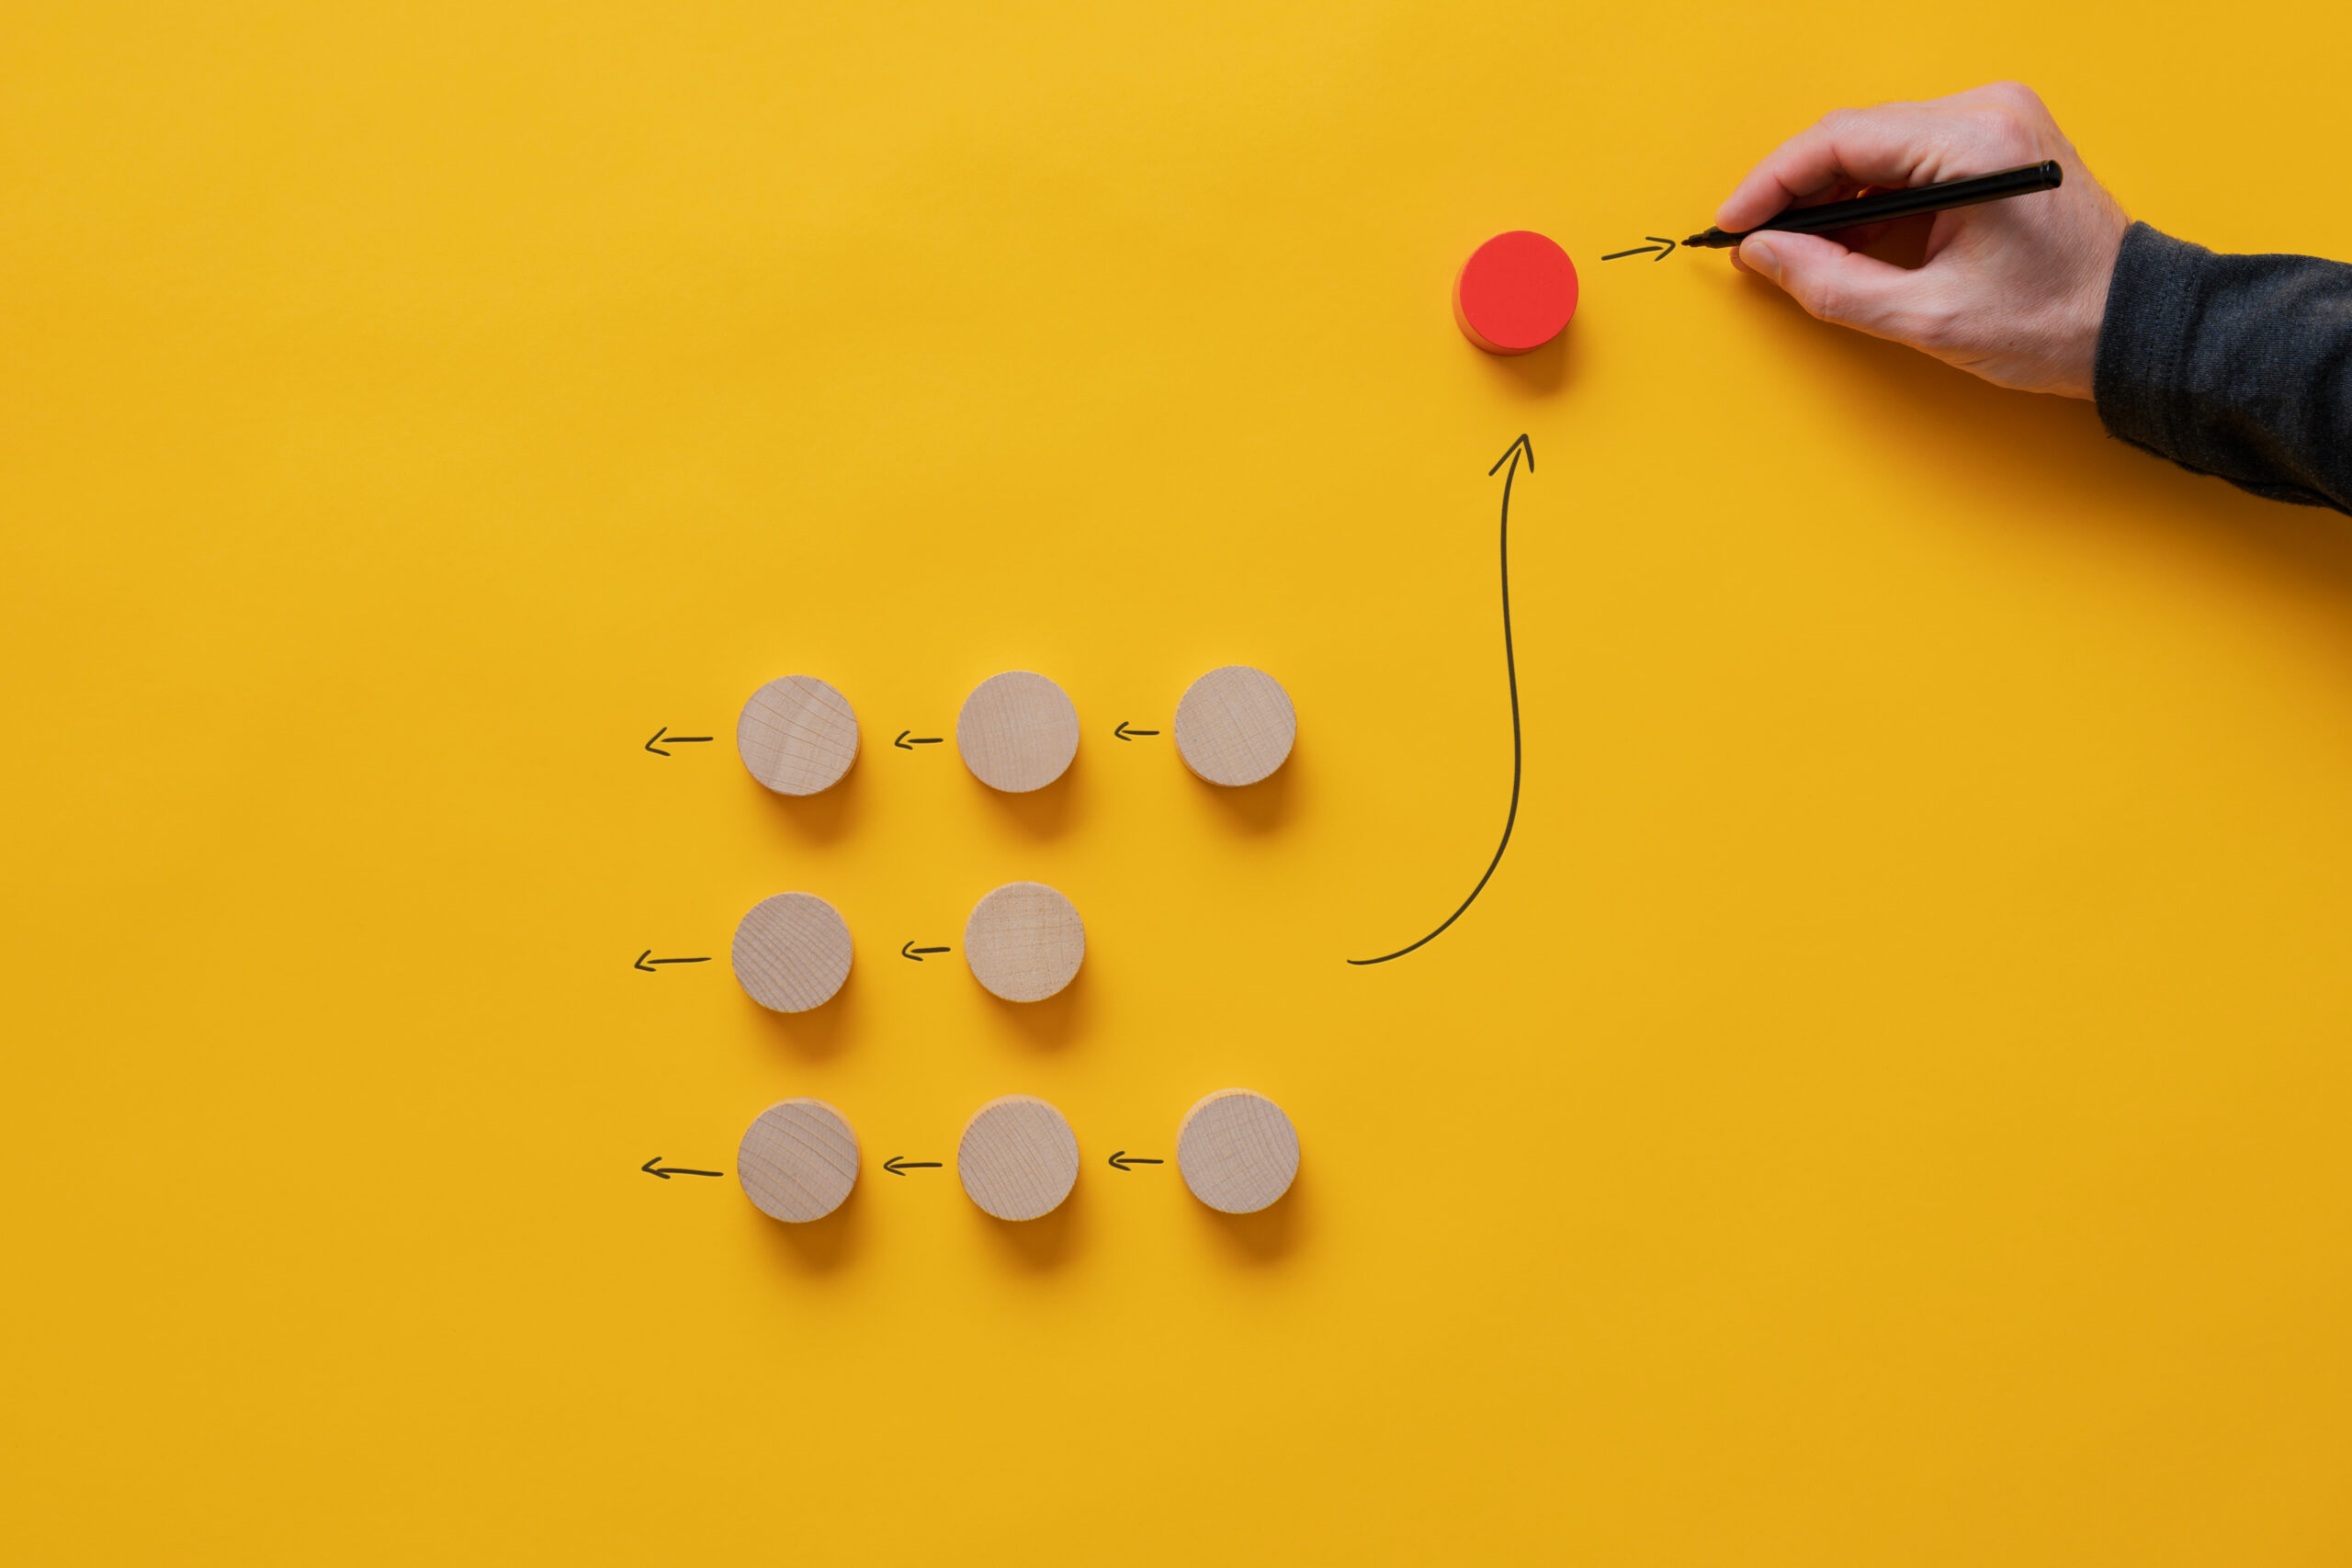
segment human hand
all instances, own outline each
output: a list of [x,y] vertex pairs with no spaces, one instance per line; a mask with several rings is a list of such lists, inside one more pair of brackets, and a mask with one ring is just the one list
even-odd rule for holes
[[1936,100],[1836,111],[1784,143],[1747,175],[1717,212],[1716,225],[1730,233],[1749,230],[1784,209],[1883,189],[1962,178],[2055,158],[2064,174],[2061,188],[1901,221],[1929,224],[1923,265],[1907,269],[1860,253],[1894,224],[1824,236],[1767,231],[1751,235],[1735,252],[1735,265],[1778,283],[1815,317],[1910,345],[2003,387],[2089,399],[2100,321],[2128,218],[2087,171],[2035,93],[2018,83],[2000,83]]

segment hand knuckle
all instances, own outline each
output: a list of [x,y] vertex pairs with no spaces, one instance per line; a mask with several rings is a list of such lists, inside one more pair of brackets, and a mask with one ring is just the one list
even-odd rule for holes
[[1938,306],[1925,306],[1907,309],[1897,313],[1889,322],[1893,334],[1901,340],[1929,350],[1949,346],[1954,342],[1958,324],[1958,317],[1950,310]]
[[1970,117],[1981,144],[2005,156],[2027,157],[2033,153],[2038,145],[2034,123],[2016,109],[2005,106],[1979,110]]

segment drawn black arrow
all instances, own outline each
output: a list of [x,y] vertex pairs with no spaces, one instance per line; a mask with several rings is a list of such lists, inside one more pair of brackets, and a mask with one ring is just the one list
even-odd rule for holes
[[715,738],[707,736],[696,737],[666,735],[666,727],[660,727],[645,746],[644,750],[656,755],[666,757],[672,754],[656,744],[666,740],[669,744],[707,743]]
[[1114,731],[1114,736],[1123,740],[1131,740],[1136,738],[1158,736],[1161,731],[1151,729],[1130,729],[1125,721],[1122,721]]
[[633,965],[636,969],[652,973],[657,972],[654,965],[680,964],[695,964],[711,961],[708,957],[679,957],[658,959],[650,959],[650,949],[640,953]]
[[893,1175],[904,1175],[909,1169],[940,1168],[943,1162],[916,1162],[905,1160],[902,1156],[894,1156],[885,1162],[884,1169]]
[[910,738],[910,732],[902,730],[893,743],[896,748],[911,750],[916,746],[940,743],[944,738]]
[[1502,620],[1513,735],[1513,774],[1509,811],[1498,851],[1486,872],[1461,906],[1431,932],[1404,948],[1376,958],[1347,961],[1351,966],[1382,964],[1402,956],[1431,941],[1458,919],[1490,880],[1509,844],[1521,795],[1523,753],[1520,705],[1517,689],[1509,594],[1509,512],[1512,485],[1522,451],[1532,474],[1534,465],[1531,440],[1522,433],[1489,469],[1489,478],[1508,461],[1501,502],[1500,540]]
[[1655,254],[1654,260],[1661,262],[1676,249],[1676,242],[1657,236],[1645,236],[1646,240],[1653,241],[1653,244],[1605,255],[1601,259],[1606,262],[1635,255]]
[[1107,1162],[1114,1168],[1124,1171],[1136,1165],[1159,1165],[1166,1162],[1160,1159],[1126,1156],[1123,1150],[1114,1153]]
[[918,963],[924,962],[923,955],[945,953],[952,950],[946,946],[935,946],[915,949],[910,942],[902,945],[901,956]]
[[639,1168],[642,1171],[666,1180],[673,1176],[719,1177],[723,1172],[675,1168],[659,1168],[659,1162],[662,1156],[656,1156]]

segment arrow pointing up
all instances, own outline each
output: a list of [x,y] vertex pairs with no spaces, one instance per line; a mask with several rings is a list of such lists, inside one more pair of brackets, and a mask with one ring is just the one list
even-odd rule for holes
[[[1516,454],[1523,451],[1531,474],[1535,467],[1531,440],[1523,432],[1489,468],[1489,477],[1502,468],[1507,459],[1511,461],[1514,475],[1517,463]],[[1505,499],[1507,502],[1510,476],[1507,474]]]
[[1530,437],[1522,432],[1489,468],[1489,477],[1508,464],[1500,503],[1499,547],[1503,637],[1513,735],[1513,769],[1509,808],[1498,848],[1486,871],[1461,906],[1433,931],[1408,946],[1373,959],[1345,961],[1352,965],[1378,964],[1404,956],[1438,937],[1462,916],[1483,890],[1499,864],[1514,828],[1522,785],[1523,743],[1512,637],[1509,589],[1509,517],[1513,481],[1522,454],[1532,475],[1535,464]]

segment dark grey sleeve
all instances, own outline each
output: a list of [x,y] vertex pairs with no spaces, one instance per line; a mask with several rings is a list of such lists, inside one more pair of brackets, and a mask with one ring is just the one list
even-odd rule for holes
[[2201,473],[2211,474],[2267,498],[2352,511],[2352,265],[2302,256],[2219,254],[2135,222],[2123,239],[2097,348],[2094,396],[2109,434]]

